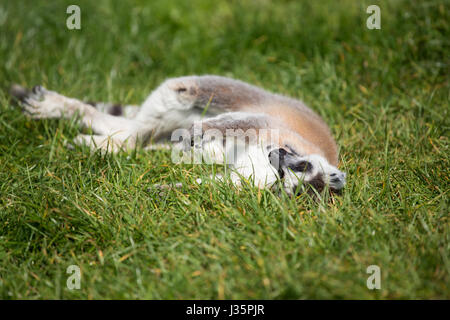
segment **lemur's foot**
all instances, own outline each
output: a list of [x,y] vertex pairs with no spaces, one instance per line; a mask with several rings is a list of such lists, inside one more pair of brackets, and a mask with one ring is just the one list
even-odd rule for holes
[[10,88],[10,93],[12,98],[11,101],[12,104],[19,104],[19,105],[25,101],[23,100],[29,96],[31,92],[26,88],[22,87],[22,86],[17,84],[13,84]]
[[23,112],[29,117],[34,119],[53,118],[57,118],[61,117],[64,110],[64,103],[62,97],[55,92],[50,91],[41,86],[35,86],[22,100],[22,104]]

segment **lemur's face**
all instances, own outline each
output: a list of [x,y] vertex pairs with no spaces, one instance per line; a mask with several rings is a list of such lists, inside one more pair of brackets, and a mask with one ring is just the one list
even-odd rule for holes
[[330,190],[334,192],[338,192],[344,187],[346,174],[330,164],[325,158],[319,155],[313,155],[301,156],[288,152],[284,149],[274,149],[269,154],[269,160],[272,166],[276,168],[281,179],[286,193],[291,195],[303,192],[302,184],[307,184],[313,187],[320,192],[328,185]]

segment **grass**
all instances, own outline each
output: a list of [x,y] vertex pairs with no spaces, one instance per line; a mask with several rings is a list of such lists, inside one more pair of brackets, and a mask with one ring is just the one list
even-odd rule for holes
[[[0,299],[97,299],[101,298],[178,299],[450,299],[449,142],[450,7],[447,1],[242,1],[86,1],[77,1],[82,11],[80,31],[66,29],[66,8],[75,1],[5,1],[0,4],[0,227]],[[67,95],[90,100],[141,103],[151,90],[167,77],[206,73],[232,76],[277,92],[300,98],[324,116],[340,146],[340,167],[348,173],[348,184],[342,196],[316,203],[303,196],[293,199],[248,187],[238,191],[223,183],[199,186],[192,183],[196,177],[209,175],[213,167],[192,165],[172,166],[169,151],[148,152],[140,151],[115,155],[91,154],[82,148],[68,149],[63,145],[77,134],[76,121],[31,121],[10,105],[7,89],[12,82],[30,86],[40,84]],[[381,9],[381,30],[366,29],[366,7],[377,3]],[[148,190],[153,183],[183,181],[190,186],[161,195]],[[67,266],[81,266],[81,290],[66,289]],[[381,290],[369,290],[366,286],[368,265],[381,267]]]

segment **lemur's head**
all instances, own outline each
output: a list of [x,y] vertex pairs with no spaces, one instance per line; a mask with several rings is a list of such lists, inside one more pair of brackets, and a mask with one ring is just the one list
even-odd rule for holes
[[272,150],[269,154],[269,160],[272,166],[277,169],[285,190],[287,194],[294,195],[302,192],[302,183],[311,186],[320,192],[328,185],[330,190],[334,192],[338,192],[344,187],[346,174],[332,165],[323,157],[319,155],[308,155],[302,156],[289,152],[281,148]]

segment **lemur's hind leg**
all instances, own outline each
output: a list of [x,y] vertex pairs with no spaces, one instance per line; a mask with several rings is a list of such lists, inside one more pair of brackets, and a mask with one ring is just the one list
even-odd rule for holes
[[[137,141],[144,141],[148,134],[143,126],[140,122],[122,117],[118,117],[103,113],[97,110],[92,106],[76,99],[66,97],[53,91],[47,90],[40,86],[36,86],[28,96],[23,99],[23,108],[25,113],[33,119],[56,118],[63,118],[68,119],[78,114],[81,123],[84,127],[91,128],[95,134],[109,138],[114,145],[127,148],[131,148],[135,147]],[[76,142],[86,141],[86,138],[76,139]],[[99,141],[100,137],[96,137],[93,139]],[[118,150],[115,147],[112,151]],[[105,146],[102,142],[100,145]]]
[[90,102],[86,102],[86,103],[95,107],[98,111],[115,116],[120,116],[129,119],[134,119],[138,113],[140,109],[140,107],[136,105],[124,105],[111,103],[99,102],[94,102],[88,101]]
[[144,102],[141,107],[135,118],[136,120],[146,124],[152,131],[152,138],[156,141],[168,138],[175,129],[182,128],[188,129],[193,122],[200,119],[204,110],[195,105],[197,98],[196,84],[195,77],[182,77],[178,78],[171,78],[165,81],[154,90],[151,93]]

